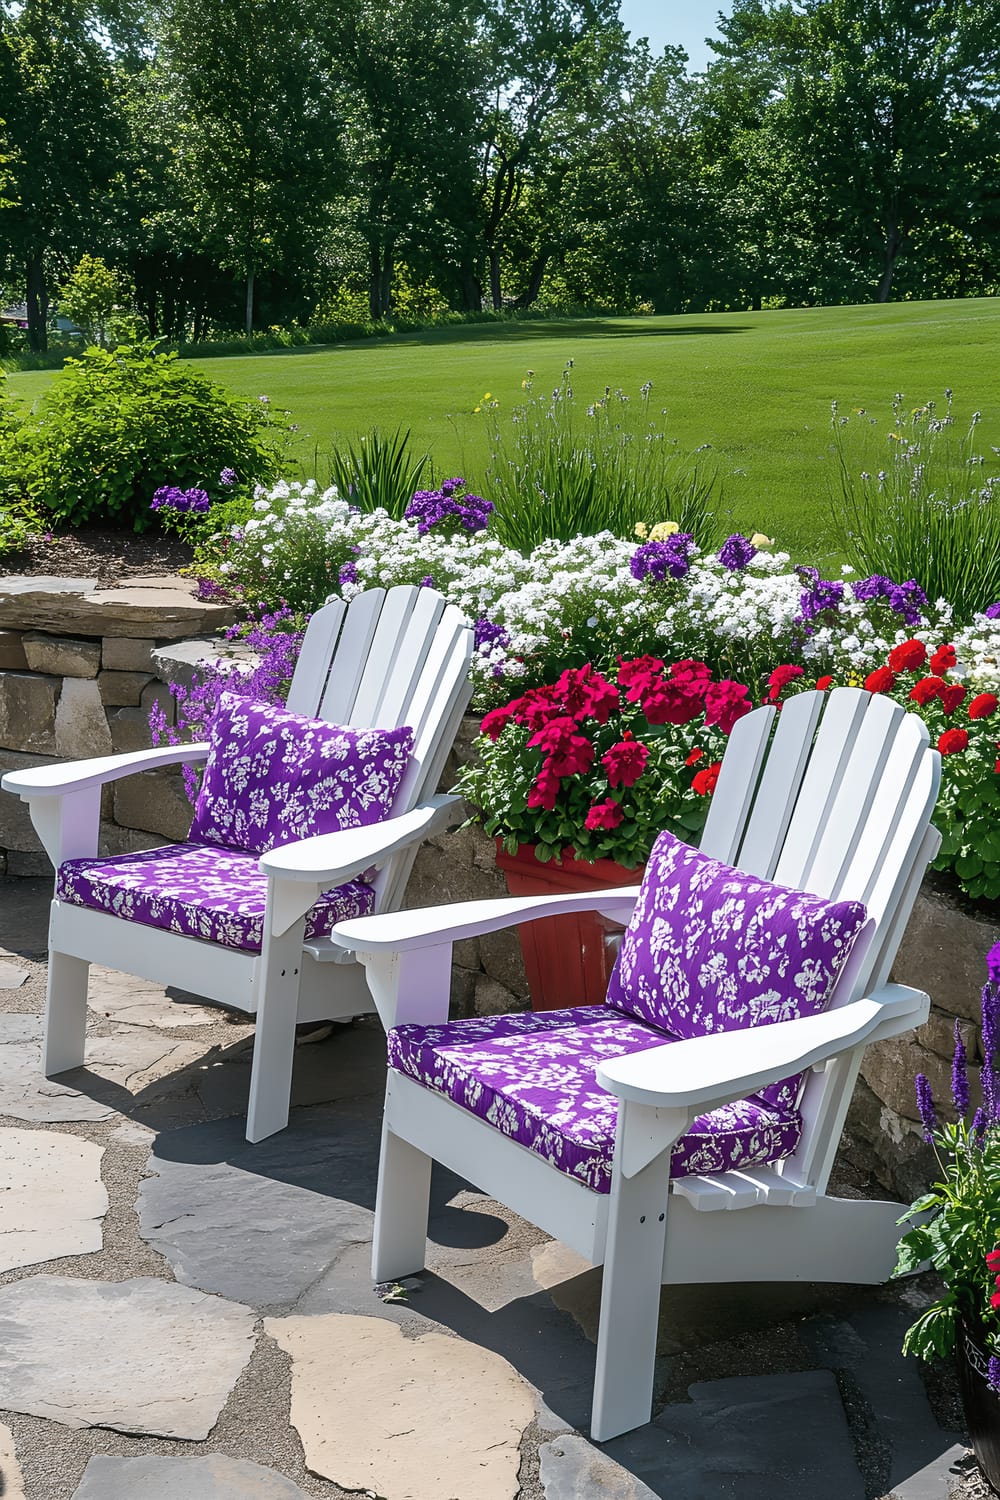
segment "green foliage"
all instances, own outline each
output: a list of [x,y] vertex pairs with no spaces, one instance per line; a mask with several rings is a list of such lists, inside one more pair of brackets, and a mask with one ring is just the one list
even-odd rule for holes
[[900,394],[893,399],[891,421],[885,425],[860,408],[847,417],[839,416],[835,405],[832,429],[840,492],[836,515],[839,545],[851,564],[863,574],[880,573],[899,581],[915,578],[930,600],[948,599],[959,623],[965,623],[1000,597],[1000,469],[993,455],[988,461],[974,446],[980,414],[975,412],[965,436],[956,438],[950,390],[944,415],[939,417],[934,400],[908,410]]
[[623,389],[606,386],[600,398],[583,408],[573,393],[571,359],[550,399],[532,396],[532,376],[523,383],[530,397],[504,418],[496,404],[488,405],[490,459],[486,471],[487,494],[497,507],[492,530],[507,544],[525,551],[547,538],[566,540],[607,530],[621,537],[633,536],[637,524],[653,526],[664,520],[676,521],[682,531],[692,533],[700,545],[709,545],[718,528],[712,508],[717,476],[696,457],[683,453],[676,440],[668,438],[651,410],[651,385],[643,384],[637,403]]
[[230,466],[244,482],[269,478],[276,468],[279,453],[274,432],[280,424],[266,403],[240,401],[172,355],[158,354],[150,346],[136,345],[111,352],[94,348],[67,363],[53,381],[39,408],[0,444],[0,483],[5,491],[32,500],[63,524],[110,521],[141,531],[154,524],[150,504],[154,490],[165,485],[204,488],[212,498],[226,495],[218,474]]
[[61,312],[75,323],[85,334],[89,342],[101,346],[133,342],[138,335],[137,320],[129,310],[132,294],[123,278],[114,272],[98,257],[84,255],[59,290],[59,304]]
[[419,487],[421,476],[430,459],[428,452],[418,457],[410,451],[411,432],[398,428],[390,435],[375,426],[355,443],[342,444],[332,451],[328,459],[330,481],[342,497],[365,512],[381,508],[395,519],[401,519],[414,493]]
[[0,558],[20,550],[42,533],[43,524],[37,509],[28,502],[11,499],[6,501],[0,494]]

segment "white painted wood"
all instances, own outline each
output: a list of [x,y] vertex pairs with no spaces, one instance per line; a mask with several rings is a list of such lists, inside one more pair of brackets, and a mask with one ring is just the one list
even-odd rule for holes
[[84,1064],[89,964],[84,960],[53,950],[49,958],[42,1056],[43,1074],[49,1078]]
[[762,1204],[808,1208],[815,1204],[817,1195],[814,1187],[781,1174],[774,1168],[763,1166],[722,1173],[715,1176],[689,1176],[675,1179],[672,1184],[673,1193],[688,1200],[697,1212],[712,1212],[747,1208]]
[[[620,1171],[613,1172],[601,1298],[591,1430],[593,1440],[601,1442],[644,1424],[650,1420],[658,1320],[651,1310],[658,1309],[668,1209],[669,1154],[659,1157],[629,1179]],[[619,1141],[633,1107],[625,1105],[619,1119]]]
[[[432,795],[468,696],[473,634],[458,612],[434,592],[406,587],[363,593],[347,607],[337,600],[316,612],[307,630],[287,702],[290,710],[354,726],[395,727],[412,714],[420,758],[408,771],[392,818],[373,828],[352,830],[288,846],[262,860],[269,887],[263,954],[248,954],[59,902],[52,904],[50,931],[53,982],[48,1003],[47,1066],[76,1066],[83,1058],[87,964],[94,962],[187,990],[256,1016],[257,1033],[251,1079],[248,1139],[260,1140],[286,1123],[296,1021],[326,1018],[343,1019],[375,1008],[365,974],[349,952],[328,942],[306,952],[302,919],[320,891],[379,866],[376,887],[379,910],[402,899],[406,876],[422,838],[453,825],[460,815],[459,799]],[[206,759],[207,745],[172,747],[7,775],[3,786],[25,799],[53,862],[97,855],[101,785],[145,768]],[[440,987],[442,960],[435,955],[415,960]],[[416,800],[431,775],[435,779],[421,807]]]
[[372,1248],[372,1274],[375,1282],[395,1281],[414,1274],[423,1268],[425,1260],[432,1162],[431,1158],[394,1134],[383,1121],[377,1191],[377,1199],[382,1211],[377,1215]]
[[787,701],[778,716],[771,745],[735,863],[741,869],[770,879],[781,851],[813,740],[814,733],[825,695],[819,692],[798,694]]
[[871,695],[856,689],[833,689],[829,694],[782,849],[772,878],[778,883],[798,889],[813,889],[806,881],[822,831],[830,815],[830,805],[834,791],[839,786],[843,767],[854,743]]
[[728,863],[734,863],[762,765],[776,711],[769,707],[759,709],[737,721],[729,737],[716,789],[712,796],[707,819],[700,843],[701,850],[710,856]]

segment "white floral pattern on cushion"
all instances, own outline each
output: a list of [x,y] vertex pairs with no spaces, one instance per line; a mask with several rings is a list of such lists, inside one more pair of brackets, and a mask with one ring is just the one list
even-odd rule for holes
[[[144,852],[101,859],[77,859],[64,862],[57,875],[56,898],[159,929],[213,942],[229,948],[259,952],[262,946],[267,880],[253,855],[187,842]],[[307,915],[306,938],[327,935],[336,923],[372,912],[374,901],[373,888],[359,879],[323,893]]]
[[[654,1027],[602,1005],[547,1012],[503,1015],[452,1022],[439,1026],[401,1025],[388,1032],[389,1066],[450,1099],[596,1192],[609,1192],[617,1115],[617,1099],[597,1084],[594,1072],[600,1062],[677,1040]],[[778,1161],[795,1151],[802,1130],[799,1114],[753,1097],[700,1116],[673,1150],[671,1176],[710,1173]]]
[[[859,901],[832,901],[781,886],[725,865],[664,831],[653,846],[633,915],[623,938],[609,984],[607,1000],[614,1007],[682,1038],[793,1019],[822,1012],[867,915]],[[799,1094],[800,1075],[762,1089],[760,1097],[782,1109],[793,1106]]]
[[208,756],[188,840],[258,854],[310,836],[374,824],[389,816],[413,749],[412,729],[349,729],[223,692],[211,726]]

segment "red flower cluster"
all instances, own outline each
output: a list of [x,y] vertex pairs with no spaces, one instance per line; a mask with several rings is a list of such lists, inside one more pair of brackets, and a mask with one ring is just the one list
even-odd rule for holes
[[[888,692],[897,686],[898,676],[909,671],[915,673],[926,666],[930,670],[910,687],[907,697],[919,707],[926,708],[937,703],[945,716],[950,717],[964,704],[968,696],[968,690],[961,682],[947,682],[946,676],[957,664],[956,650],[951,643],[942,644],[928,657],[927,647],[919,639],[910,639],[894,647],[889,653],[887,665],[877,669],[866,678],[864,687],[873,692]],[[970,734],[964,727],[954,726],[943,730],[938,736],[937,747],[942,756],[961,754],[969,748]],[[997,696],[989,692],[976,695],[968,705],[967,712],[971,721],[989,718],[997,712],[1000,702]],[[995,767],[1000,774],[1000,758]]]
[[898,645],[890,650],[888,658],[888,666],[893,673],[918,670],[927,661],[927,650],[923,642],[917,639],[910,639]]
[[788,664],[776,666],[768,678],[768,687],[767,702],[772,704],[778,701],[784,689],[792,681],[804,675],[803,667]]
[[635,740],[630,731],[625,731],[621,741],[609,749],[604,755],[601,762],[607,773],[609,784],[613,786],[631,787],[643,773],[649,756],[648,748]]
[[877,669],[868,675],[864,682],[865,689],[876,694],[890,692],[896,685],[896,675],[887,665]]
[[990,1272],[994,1275],[997,1289],[991,1296],[990,1301],[994,1310],[1000,1311],[1000,1245],[985,1256],[986,1265]]
[[693,790],[700,795],[711,795],[715,790],[721,768],[721,761],[717,761],[696,774],[692,783]]

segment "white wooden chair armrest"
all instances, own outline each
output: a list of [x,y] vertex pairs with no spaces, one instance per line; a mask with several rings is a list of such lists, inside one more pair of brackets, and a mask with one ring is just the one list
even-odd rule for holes
[[420,908],[355,919],[338,925],[331,935],[334,942],[347,949],[379,954],[434,947],[546,917],[597,910],[613,919],[628,923],[639,892],[637,885],[554,896],[510,897]]
[[661,1109],[686,1110],[692,1117],[758,1092],[761,1088],[870,1041],[922,1024],[929,1010],[929,999],[923,992],[898,984],[887,984],[870,997],[815,1016],[673,1042],[601,1064],[596,1073],[598,1082],[625,1102]]
[[20,796],[23,801],[45,798],[56,798],[101,785],[140,772],[174,764],[193,764],[206,760],[209,748],[208,744],[200,742],[174,746],[165,746],[139,751],[62,763],[55,765],[9,772],[0,781],[3,790]]
[[341,884],[405,848],[457,823],[462,815],[462,801],[459,797],[439,795],[406,813],[368,826],[319,835],[289,844],[263,855],[259,861],[261,869],[269,876],[279,880],[326,886]]

